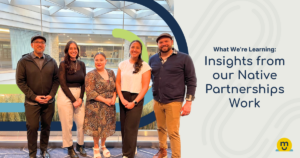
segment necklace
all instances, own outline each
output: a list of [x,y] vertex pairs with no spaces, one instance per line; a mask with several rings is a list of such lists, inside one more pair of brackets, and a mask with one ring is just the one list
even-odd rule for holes
[[76,64],[75,69],[75,73],[77,70],[77,58],[75,62],[76,63],[75,66]]

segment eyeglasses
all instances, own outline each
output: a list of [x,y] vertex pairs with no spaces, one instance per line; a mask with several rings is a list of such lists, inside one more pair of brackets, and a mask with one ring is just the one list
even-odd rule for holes
[[36,44],[40,44],[44,45],[45,44],[44,40],[43,42],[32,42]]

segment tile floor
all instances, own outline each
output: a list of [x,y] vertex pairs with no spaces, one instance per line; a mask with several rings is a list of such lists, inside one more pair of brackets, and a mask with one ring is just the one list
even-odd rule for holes
[[[1,147],[0,150],[0,158],[28,158],[28,150],[26,147],[22,148],[5,148]],[[136,158],[151,158],[157,153],[158,149],[152,148],[137,148],[138,151],[135,157]],[[48,148],[48,152],[49,152],[52,158],[66,158],[70,157],[67,155],[67,149],[61,148]],[[108,148],[109,151],[110,149],[111,154],[111,158],[122,158],[122,153],[121,148]],[[93,158],[93,149],[91,148],[86,148],[87,154],[86,158]],[[168,149],[168,158],[171,157],[171,151],[172,150]],[[40,151],[38,149],[37,157],[39,158]],[[84,158],[83,157],[79,155],[80,158]]]

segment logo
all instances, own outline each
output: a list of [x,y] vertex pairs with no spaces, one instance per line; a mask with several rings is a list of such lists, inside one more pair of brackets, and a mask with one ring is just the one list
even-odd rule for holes
[[277,147],[276,151],[283,152],[291,152],[293,151],[292,146],[292,142],[287,138],[281,138],[277,143]]

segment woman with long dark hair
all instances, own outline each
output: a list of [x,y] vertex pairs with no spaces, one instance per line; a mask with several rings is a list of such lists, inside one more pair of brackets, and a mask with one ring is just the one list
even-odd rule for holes
[[130,42],[130,59],[128,60],[122,61],[119,65],[117,76],[116,83],[117,92],[119,96],[120,114],[121,129],[122,139],[122,146],[123,158],[134,158],[135,152],[136,151],[137,137],[139,125],[143,108],[144,97],[148,90],[150,81],[151,73],[151,68],[147,63],[143,61],[141,57],[142,51],[142,43],[137,40]]
[[58,92],[57,104],[58,108],[58,112],[61,123],[62,128],[63,148],[68,148],[68,155],[72,158],[79,158],[73,147],[72,132],[73,118],[75,122],[77,127],[77,140],[76,149],[82,156],[86,156],[86,152],[84,148],[84,135],[83,128],[85,109],[83,102],[83,98],[85,90],[85,84],[86,68],[84,62],[77,60],[79,56],[79,49],[77,43],[73,41],[69,41],[65,47],[65,54],[64,61],[61,62],[59,68],[59,74],[60,88]]
[[[94,57],[95,69],[89,72],[86,77],[85,82],[87,99],[86,100],[86,106],[84,124],[84,133],[88,135],[93,137],[94,143],[94,158],[101,158],[100,151],[102,151],[104,157],[110,157],[110,153],[105,144],[106,138],[114,134],[116,126],[116,111],[115,107],[116,95],[115,81],[116,81],[115,75],[113,70],[107,69],[105,67],[107,60],[105,54],[101,52],[97,52]],[[101,149],[99,152],[99,139],[101,139]]]

